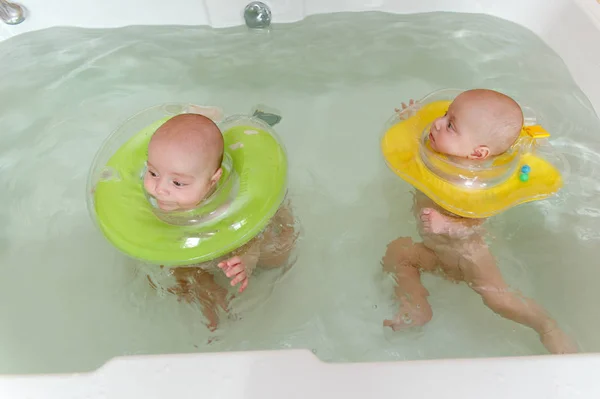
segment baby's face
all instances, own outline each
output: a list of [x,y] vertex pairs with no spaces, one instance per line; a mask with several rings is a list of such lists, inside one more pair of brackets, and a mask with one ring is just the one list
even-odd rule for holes
[[147,192],[155,198],[160,209],[164,211],[187,210],[195,208],[206,196],[220,178],[221,169],[215,171],[205,167],[202,157],[189,151],[176,143],[151,141],[148,150],[147,172],[144,177],[144,186]]
[[472,112],[468,101],[462,101],[458,97],[450,106],[447,113],[433,122],[430,129],[430,136],[429,136],[431,147],[436,151],[444,154],[467,158],[472,156],[475,150],[481,143],[477,142],[479,136],[486,127],[484,120],[475,113]]

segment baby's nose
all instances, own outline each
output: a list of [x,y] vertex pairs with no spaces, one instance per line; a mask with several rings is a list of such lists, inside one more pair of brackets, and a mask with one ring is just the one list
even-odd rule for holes
[[168,194],[168,192],[166,186],[166,182],[163,180],[165,179],[159,179],[156,184],[155,188],[155,192],[158,194]]
[[444,123],[444,118],[437,118],[433,123],[433,125],[436,130],[440,130],[442,127]]

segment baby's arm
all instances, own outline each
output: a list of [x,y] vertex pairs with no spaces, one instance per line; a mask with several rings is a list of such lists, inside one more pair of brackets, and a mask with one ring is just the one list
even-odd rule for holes
[[464,238],[469,236],[478,232],[485,219],[469,219],[456,216],[446,215],[432,208],[425,208],[421,210],[420,218],[423,223],[423,228],[425,232],[430,233],[449,236],[453,238]]
[[227,277],[231,279],[231,287],[240,284],[239,293],[243,292],[247,287],[249,278],[256,266],[260,255],[260,248],[261,244],[260,239],[253,239],[247,244],[243,246],[234,252],[232,257],[218,264],[218,267],[225,273]]

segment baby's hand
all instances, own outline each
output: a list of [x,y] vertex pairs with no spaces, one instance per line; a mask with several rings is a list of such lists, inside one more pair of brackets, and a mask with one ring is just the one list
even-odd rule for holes
[[401,109],[397,108],[395,108],[395,112],[398,113],[400,119],[403,120],[407,119],[415,114],[420,108],[420,104],[412,99],[411,98],[408,104],[408,106],[404,101],[401,105],[402,107]]
[[231,286],[236,286],[234,285],[240,284],[239,293],[241,293],[247,288],[248,284],[249,277],[246,271],[246,262],[243,257],[237,256],[229,259],[218,264],[218,267],[224,272],[227,277],[231,279]]

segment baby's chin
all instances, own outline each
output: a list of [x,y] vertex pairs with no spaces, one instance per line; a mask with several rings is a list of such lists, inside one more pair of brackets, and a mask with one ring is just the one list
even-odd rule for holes
[[175,212],[173,211],[184,212],[196,208],[198,204],[197,203],[191,204],[181,204],[169,202],[162,202],[157,200],[157,204],[159,209],[164,212]]
[[180,209],[179,205],[175,203],[162,202],[157,200],[157,205],[159,209],[166,212],[170,212],[175,211]]

